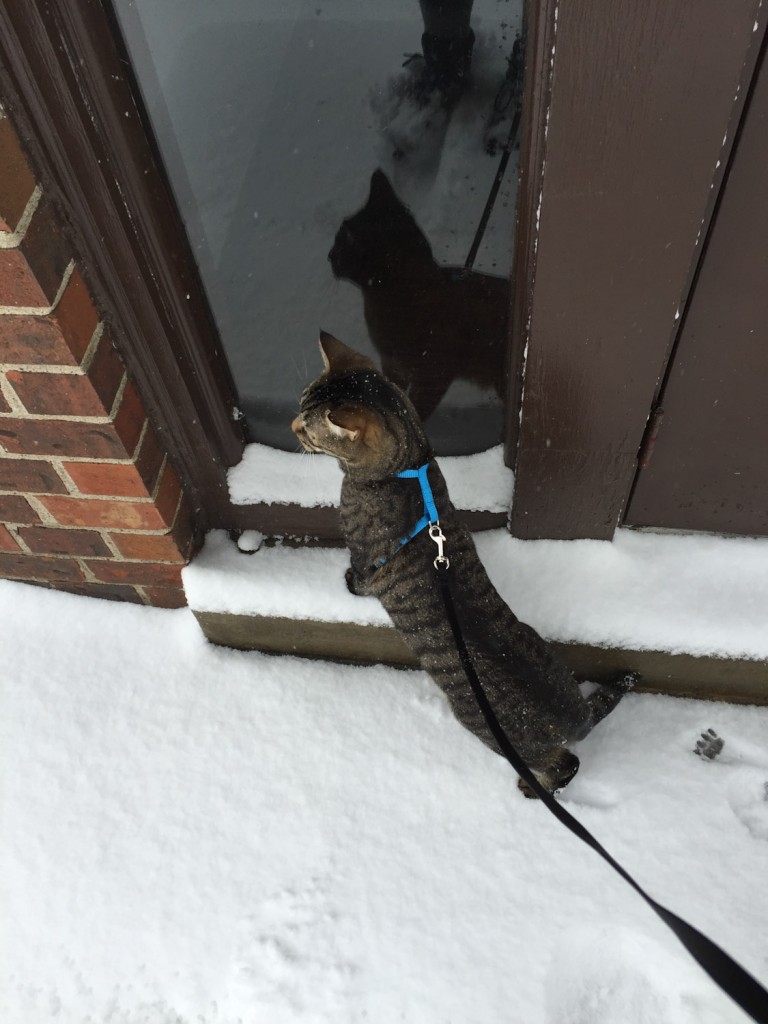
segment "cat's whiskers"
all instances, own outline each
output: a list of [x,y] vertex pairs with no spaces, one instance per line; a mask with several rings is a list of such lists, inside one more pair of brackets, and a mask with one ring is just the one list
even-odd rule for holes
[[304,473],[305,479],[312,478],[312,483],[318,486],[320,481],[317,461],[313,456],[319,452],[313,450],[303,449],[302,454],[309,457],[309,461],[303,464],[303,465],[309,468]]

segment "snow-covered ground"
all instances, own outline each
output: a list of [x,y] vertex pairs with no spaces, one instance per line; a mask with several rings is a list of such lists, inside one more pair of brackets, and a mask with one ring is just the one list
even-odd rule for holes
[[[3,658],[0,724],[0,1020],[5,1024],[358,1024],[507,1024],[734,1024],[746,1019],[710,982],[636,895],[541,807],[519,795],[510,768],[454,722],[438,689],[421,673],[356,668],[212,648],[205,643],[190,613],[111,604],[0,581]],[[768,852],[768,710],[632,694],[579,748],[583,769],[561,798],[651,893],[718,940],[765,984],[768,980],[766,856]],[[712,727],[726,740],[722,756],[709,763],[691,753],[700,730]]]

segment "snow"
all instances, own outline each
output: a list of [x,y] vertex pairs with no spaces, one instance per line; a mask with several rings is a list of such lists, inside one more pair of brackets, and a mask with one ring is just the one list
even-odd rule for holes
[[[320,506],[338,506],[342,475],[336,459],[323,455],[310,456],[307,452],[284,452],[256,442],[245,447],[242,461],[227,472],[230,497],[234,504],[269,503],[296,504],[307,507]],[[448,484],[456,508],[505,512],[510,506],[513,488],[513,472],[504,465],[502,444],[483,452],[466,456],[444,456],[437,459]]]
[[[474,1024],[511,1020],[547,1024],[736,1024],[745,1018],[710,982],[639,898],[542,808],[518,794],[510,768],[454,721],[441,694],[423,673],[334,665],[216,648],[205,644],[191,613],[112,604],[0,580],[0,614],[5,636],[0,725],[2,784],[0,851],[0,1017],[5,1024],[358,1024]],[[583,769],[561,799],[654,896],[710,934],[764,983],[768,980],[765,934],[768,890],[764,883],[768,817],[768,710],[632,694],[579,748]],[[721,757],[709,763],[691,753],[698,734],[710,726],[726,741]]]
[[181,570],[188,604],[197,611],[291,617],[336,622],[348,621],[373,625],[391,625],[388,615],[377,599],[357,597],[348,592],[343,576],[350,560],[346,549],[310,547],[298,548],[288,545],[262,546],[253,554],[243,553],[224,531],[212,531],[207,534],[204,547],[192,564]]
[[[522,541],[502,529],[475,534],[475,541],[492,581],[517,615],[550,639],[640,650],[655,650],[703,656],[768,660],[768,631],[765,626],[765,611],[768,606],[768,539],[728,538],[705,534],[675,534],[618,529],[614,541]],[[349,557],[344,549],[263,547],[252,557],[242,554],[222,530],[208,534],[204,549],[192,564],[182,571],[189,604],[198,610],[388,625],[390,620],[376,599],[350,596],[343,580]]]
[[[456,723],[438,689],[423,673],[352,667],[215,648],[205,643],[192,614],[96,601],[0,580],[3,662],[0,689],[0,1017],[3,1024],[477,1024],[737,1024],[745,1018],[709,981],[634,893],[536,804],[523,799],[506,764]],[[372,168],[385,165],[446,263],[462,263],[494,170],[471,118],[454,118],[433,179],[399,173],[372,117],[370,88],[381,91],[418,35],[414,4],[378,11],[372,27],[350,2],[332,19],[293,27],[300,3],[272,2],[254,20],[251,3],[141,2],[148,38],[142,82],[220,326],[236,354],[251,417],[284,444],[296,394],[311,375],[318,322],[359,344],[365,334],[359,294],[331,277],[325,257],[340,220],[363,204]],[[712,936],[767,983],[765,861],[768,833],[768,710],[632,694],[578,749],[583,769],[561,798],[652,894]],[[764,659],[768,547],[761,541],[619,533],[614,544],[520,542],[498,530],[477,539],[493,577],[520,615],[552,637]],[[387,623],[374,600],[350,597],[343,585],[346,552],[269,547],[253,530],[237,545],[215,532],[184,579],[195,607]],[[334,464],[306,460],[311,484],[296,469],[296,457],[253,446],[229,479],[234,501],[336,503],[339,486]],[[508,508],[512,485],[497,448],[470,459],[441,459],[458,507]],[[506,274],[516,171],[513,159],[477,267]],[[498,27],[506,5],[489,5],[477,51],[486,48],[489,97],[508,47]],[[726,740],[722,756],[709,763],[691,753],[700,731],[712,727]],[[471,391],[451,398],[456,408],[475,400]]]

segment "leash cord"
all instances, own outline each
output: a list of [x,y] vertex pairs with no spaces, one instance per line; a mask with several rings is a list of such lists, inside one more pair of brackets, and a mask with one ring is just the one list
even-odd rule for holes
[[519,129],[522,113],[522,48],[520,36],[515,40],[507,74],[494,103],[494,108],[499,112],[499,100],[503,91],[508,93],[504,108],[514,101],[515,108],[510,127],[495,176],[463,268],[465,274],[472,270],[496,200]]
[[758,1024],[768,1024],[768,991],[750,974],[710,939],[684,920],[654,900],[605,849],[592,834],[543,787],[513,746],[500,723],[478,677],[466,646],[456,613],[451,592],[447,564],[436,563],[437,576],[447,617],[464,671],[488,726],[505,757],[517,773],[536,794],[548,809],[561,823],[602,857],[645,901],[674,933],[707,974]]

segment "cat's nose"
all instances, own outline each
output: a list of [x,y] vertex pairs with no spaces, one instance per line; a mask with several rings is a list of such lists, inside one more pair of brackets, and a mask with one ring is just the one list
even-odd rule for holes
[[304,429],[304,422],[302,416],[298,416],[291,422],[291,428],[294,433],[297,434]]

